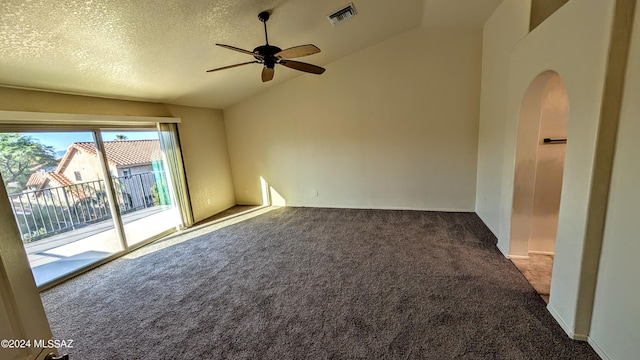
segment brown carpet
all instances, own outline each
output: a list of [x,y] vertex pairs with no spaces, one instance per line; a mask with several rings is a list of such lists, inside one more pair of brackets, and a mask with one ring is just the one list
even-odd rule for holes
[[65,350],[75,359],[455,359],[598,359],[587,343],[570,340],[547,312],[544,302],[515,267],[496,250],[494,238],[474,213],[457,213],[302,208],[281,208],[251,219],[133,259],[118,259],[45,292],[42,297],[56,339],[74,339],[74,348]]

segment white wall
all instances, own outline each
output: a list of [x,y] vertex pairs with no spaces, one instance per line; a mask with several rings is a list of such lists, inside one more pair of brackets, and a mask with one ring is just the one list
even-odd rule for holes
[[224,123],[221,110],[206,109],[172,105],[166,105],[173,116],[181,118],[182,122],[178,126],[180,142],[193,212],[195,223],[235,205],[235,201]]
[[621,115],[611,182],[609,202],[606,220],[603,244],[600,260],[589,342],[602,354],[606,354],[610,359],[637,359],[640,353],[640,284],[640,262],[638,258],[640,251],[640,223],[637,218],[640,211],[640,133],[640,50],[640,8],[636,8],[634,29],[630,53]]
[[[567,89],[569,98],[568,139],[563,186],[549,309],[567,333],[574,337],[586,338],[585,334],[575,332],[580,295],[579,286],[584,277],[593,277],[593,273],[585,272],[582,266],[585,257],[583,253],[592,186],[596,186],[593,172],[596,147],[595,141],[598,131],[611,29],[614,0],[583,0],[570,1],[519,42],[511,54],[509,64],[507,109],[503,132],[481,132],[481,144],[495,141],[504,144],[503,158],[495,157],[502,169],[501,192],[487,186],[486,174],[479,175],[478,203],[479,213],[492,224],[498,225],[498,246],[505,255],[509,254],[510,217],[511,213],[517,126],[522,98],[531,81],[546,70],[554,70],[559,74]],[[495,220],[497,195],[500,199],[500,220]],[[488,160],[486,156],[479,162],[481,169]],[[513,13],[505,11],[502,16],[506,17]],[[490,206],[482,205],[485,198]],[[511,29],[505,26],[505,33]]]
[[504,0],[484,26],[483,37],[482,79],[479,130],[476,205],[476,213],[498,238],[504,237],[501,233],[501,201],[504,191],[512,191],[512,189],[504,189],[502,185],[502,177],[504,152],[506,113],[506,106],[508,95],[508,79],[510,55],[517,43],[528,33],[531,2],[530,0]]
[[[304,206],[367,208],[393,208],[472,211],[474,207],[481,50],[481,29],[435,29],[417,28],[330,64],[322,76],[304,75],[225,110],[224,114],[237,202],[256,204],[262,203],[260,177],[264,178],[282,197],[287,205]],[[292,71],[281,66],[277,71]]]
[[531,234],[528,246],[528,252],[554,253],[557,233],[566,149],[566,145],[559,143],[544,144],[544,138],[562,139],[567,137],[567,119],[569,106],[565,87],[558,76],[553,76],[547,85],[541,102],[540,123],[540,129],[537,139],[535,180],[531,224]]

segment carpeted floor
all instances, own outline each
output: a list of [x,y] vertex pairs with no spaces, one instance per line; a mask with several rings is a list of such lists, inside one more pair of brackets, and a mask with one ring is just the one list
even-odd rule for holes
[[237,205],[230,208],[212,216],[198,222],[193,225],[198,226],[203,225],[214,221],[218,221],[224,219],[237,216],[243,213],[252,211],[260,208],[263,206],[255,205]]
[[200,229],[201,235],[174,245],[141,255],[118,259],[41,294],[56,339],[74,339],[74,349],[63,349],[74,359],[455,359],[598,359],[587,343],[570,340],[546,311],[545,304],[515,266],[496,250],[495,239],[474,213],[458,213],[302,208],[280,208],[246,221],[211,232]]

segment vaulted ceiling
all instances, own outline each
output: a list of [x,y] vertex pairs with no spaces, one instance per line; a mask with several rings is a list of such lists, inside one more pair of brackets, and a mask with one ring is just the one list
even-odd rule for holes
[[[28,1],[22,0],[1,0],[0,5],[0,86],[47,90],[59,92],[217,108],[224,108],[252,95],[297,76],[312,76],[278,65],[273,82],[262,83],[260,79],[261,65],[254,64],[213,73],[204,72],[209,69],[253,60],[250,56],[215,46],[216,42],[251,50],[264,43],[263,24],[256,18],[259,12],[267,10],[272,13],[268,24],[269,42],[282,48],[311,43],[316,45],[323,51],[299,60],[322,66],[402,32],[418,26],[481,26],[502,0],[329,0],[322,1],[310,0],[156,0],[140,1],[118,0]],[[332,26],[326,16],[346,5],[352,1],[358,15],[343,24]]]

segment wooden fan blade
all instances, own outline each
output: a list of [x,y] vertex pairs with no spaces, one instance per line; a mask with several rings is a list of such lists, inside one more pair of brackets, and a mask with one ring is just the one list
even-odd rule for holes
[[324,68],[314,65],[302,62],[290,60],[283,60],[278,63],[280,64],[293,69],[309,73],[317,74],[321,74],[325,72]]
[[272,80],[274,76],[274,69],[272,68],[268,68],[265,66],[262,71],[262,82],[266,82]]
[[289,48],[281,51],[274,55],[283,59],[288,59],[306,56],[318,53],[321,51],[319,48],[311,44],[302,45]]
[[252,61],[248,62],[242,63],[226,66],[209,70],[205,71],[208,72],[212,72],[227,69],[245,65],[254,63],[258,63],[258,61]]
[[218,46],[232,50],[243,53],[253,56],[256,56],[262,58],[262,56],[250,51],[239,48],[233,46],[222,44],[215,44]]

